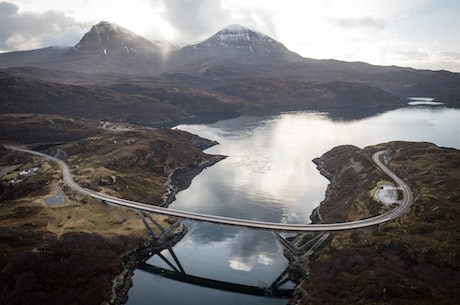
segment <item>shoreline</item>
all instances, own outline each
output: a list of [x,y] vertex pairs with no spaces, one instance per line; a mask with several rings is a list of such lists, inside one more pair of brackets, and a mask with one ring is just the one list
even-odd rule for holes
[[141,261],[143,261],[154,253],[158,253],[165,249],[172,247],[182,239],[188,231],[187,227],[181,223],[180,223],[178,227],[169,232],[165,237],[160,240],[153,240],[147,241],[139,245],[135,248],[123,254],[121,258],[124,269],[122,272],[113,279],[112,296],[110,300],[102,304],[104,305],[124,305],[128,300],[129,289],[133,286],[132,278],[135,270]]
[[198,175],[205,169],[212,166],[226,158],[226,156],[220,155],[209,155],[208,159],[200,163],[193,166],[189,166],[184,168],[178,168],[171,172],[169,176],[166,184],[168,189],[163,196],[163,200],[162,207],[168,207],[171,203],[175,201],[176,197],[175,196],[181,191],[186,189],[190,186],[193,179]]
[[[301,300],[303,296],[306,292],[301,286],[302,282],[308,277],[309,273],[309,269],[307,265],[309,257],[305,260],[299,259],[295,257],[287,251],[285,250],[283,254],[288,261],[288,265],[287,270],[288,277],[295,285],[292,296],[289,298],[288,305],[296,305]],[[329,183],[327,186],[325,193],[324,198],[319,204],[318,206],[313,209],[309,217],[313,224],[319,224],[324,223],[320,213],[320,207],[323,202],[327,201],[329,194],[331,186],[335,179],[334,175],[328,172],[324,167],[324,162],[320,158],[316,158],[312,160],[321,175],[328,179]],[[297,238],[303,234],[298,234],[294,237]]]
[[[322,224],[324,221],[320,211],[323,204],[327,204],[336,193],[340,193],[340,190],[336,188],[336,185],[341,183],[341,176],[338,171],[336,172],[332,172],[327,169],[327,163],[334,159],[334,157],[328,157],[328,154],[335,149],[347,146],[338,146],[325,153],[320,157],[315,158],[311,161],[315,164],[319,173],[329,181],[325,191],[324,198],[319,204],[318,206],[313,209],[309,217],[313,224]],[[303,259],[299,259],[291,255],[286,250],[285,257],[289,260],[288,269],[288,276],[296,285],[293,294],[288,303],[290,305],[296,305],[307,293],[302,287],[302,283],[307,279],[310,273],[310,269],[309,262],[311,255]],[[300,234],[295,237],[302,236]],[[345,167],[345,164],[340,165]]]
[[[134,249],[122,255],[122,260],[124,268],[123,272],[113,279],[112,296],[111,300],[103,304],[110,305],[124,305],[128,300],[129,289],[133,286],[132,279],[135,270],[141,261],[143,261],[154,253],[158,253],[165,249],[172,247],[180,241],[188,231],[186,226],[180,223],[178,227],[174,229],[159,241],[153,239],[149,242],[145,242]],[[183,168],[177,168],[169,175],[167,185],[168,190],[163,196],[163,207],[168,207],[176,198],[175,196],[181,191],[187,189],[190,185],[193,179],[205,169],[212,166],[217,163],[226,158],[226,156],[218,155],[210,155],[208,159],[196,165]]]
[[[364,298],[367,304],[391,300],[396,300],[409,304],[403,292],[411,292],[414,298],[437,300],[450,298],[450,294],[435,288],[431,291],[427,289],[414,290],[415,285],[433,287],[433,278],[414,278],[414,273],[425,274],[426,270],[438,270],[448,262],[451,269],[458,265],[448,256],[444,256],[438,247],[447,245],[442,241],[438,244],[432,244],[432,231],[449,236],[453,228],[446,229],[436,221],[449,226],[455,217],[444,216],[454,211],[449,201],[457,201],[455,182],[446,182],[445,177],[454,178],[456,174],[452,169],[454,150],[422,142],[399,142],[395,141],[371,146],[356,150],[345,146],[336,147],[312,161],[317,165],[318,171],[330,181],[327,187],[323,201],[311,212],[310,219],[314,222],[322,222],[321,215],[326,223],[333,221],[350,221],[372,217],[377,213],[381,214],[403,209],[403,214],[384,224],[349,232],[335,232],[321,248],[315,250],[315,254],[309,259],[303,260],[296,257],[287,257],[289,261],[288,276],[296,285],[288,305],[336,303],[338,291],[353,303]],[[387,156],[391,156],[392,163],[377,171],[371,160],[377,165],[384,149]],[[392,192],[387,203],[385,196],[375,199],[377,188],[382,186]],[[447,273],[433,274],[447,286],[453,281],[445,279]],[[380,273],[377,277],[359,264],[372,264],[372,268]],[[445,194],[445,204],[432,194]],[[380,260],[381,253],[387,253],[386,257],[390,257],[391,262]],[[394,275],[402,264],[405,268],[396,279]],[[442,209],[446,211],[439,218],[435,212]],[[435,255],[426,257],[427,247]],[[325,291],[325,283],[329,284],[331,291]],[[434,161],[442,163],[439,169]],[[428,168],[422,173],[419,168]],[[428,176],[430,172],[438,177]],[[356,166],[358,160],[362,166]],[[401,190],[403,196],[397,194]],[[370,281],[375,287],[369,286]],[[392,182],[387,182],[390,177]]]
[[[459,177],[458,162],[460,155],[457,149],[441,147],[427,142],[414,142],[394,141],[365,147],[355,151],[338,147],[322,156],[323,165],[334,176],[324,200],[320,205],[321,215],[326,222],[364,218],[380,213],[395,210],[412,202],[402,215],[384,224],[365,229],[333,233],[323,247],[316,250],[314,255],[303,266],[309,270],[308,275],[303,274],[304,281],[297,281],[295,290],[289,305],[312,304],[334,304],[338,302],[371,304],[384,303],[418,304],[423,301],[432,304],[456,304],[459,290],[455,284],[455,272],[458,268],[458,247],[456,243],[459,211],[458,181]],[[390,195],[392,203],[390,207],[374,196],[378,187],[386,184],[389,179],[404,189],[410,186],[410,192],[404,191],[396,196]],[[385,171],[381,172],[368,161],[371,155],[373,161],[392,161],[384,164],[395,176]],[[383,151],[390,157],[383,160],[374,152]],[[298,273],[289,272],[291,280]],[[319,209],[312,210],[312,219]],[[358,160],[362,166],[356,166]],[[288,267],[295,267],[293,262]]]

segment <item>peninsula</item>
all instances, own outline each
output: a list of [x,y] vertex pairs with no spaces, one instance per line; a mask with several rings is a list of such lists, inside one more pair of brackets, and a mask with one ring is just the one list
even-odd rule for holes
[[[388,154],[388,167],[408,184],[414,192],[414,202],[407,212],[396,220],[372,227],[349,231],[333,232],[327,241],[308,261],[291,261],[291,277],[299,283],[295,295],[290,304],[445,304],[455,304],[460,294],[458,284],[460,273],[460,248],[458,241],[460,237],[458,220],[460,216],[460,150],[439,147],[431,143],[392,142],[359,149],[353,146],[341,146],[333,149],[314,161],[323,175],[331,181],[324,200],[312,215],[313,222],[332,223],[366,218],[381,213],[397,204],[379,203],[375,195],[380,185],[393,184],[370,161],[370,155],[379,150],[385,149]],[[298,273],[299,269],[308,271],[308,275]]]

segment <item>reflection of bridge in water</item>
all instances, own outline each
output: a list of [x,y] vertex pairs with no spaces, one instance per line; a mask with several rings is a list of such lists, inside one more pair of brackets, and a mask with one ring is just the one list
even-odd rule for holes
[[[268,287],[261,287],[229,282],[188,274],[177,256],[171,248],[168,249],[171,259],[169,259],[160,252],[152,254],[150,257],[141,262],[137,268],[148,273],[164,277],[173,280],[203,287],[244,294],[277,298],[289,298],[293,294],[293,289],[283,288],[283,286],[290,281],[286,268]],[[298,261],[306,261],[313,253],[329,237],[329,233],[312,234],[309,238],[305,238],[299,235],[290,241],[278,233],[273,231],[274,237],[282,246],[289,253],[290,257]],[[166,230],[146,212],[137,211],[151,237],[160,243],[163,238],[167,238],[170,232],[183,224],[178,220]],[[171,269],[147,263],[146,262],[156,255]],[[151,225],[155,226],[159,230],[160,234],[156,236]]]
[[150,264],[145,261],[139,264],[138,269],[146,272],[173,280],[203,287],[244,294],[277,298],[288,298],[292,295],[293,289],[283,288],[282,286],[290,281],[287,274],[287,269],[282,272],[272,283],[269,287],[262,287],[240,284],[213,279],[187,274],[185,270],[173,250],[170,248],[168,249],[173,261],[170,260],[161,253],[157,253],[148,258],[147,260],[156,255],[172,269],[166,269],[166,268]]
[[[392,179],[403,194],[403,199],[398,202],[398,206],[388,212],[372,217],[349,222],[322,224],[297,224],[275,223],[219,216],[176,210],[147,204],[114,197],[84,188],[77,184],[73,179],[69,168],[64,161],[42,153],[14,146],[4,145],[5,148],[36,155],[58,163],[62,170],[63,179],[69,187],[83,195],[91,197],[105,203],[137,210],[147,229],[154,239],[161,239],[174,229],[175,225],[170,226],[166,231],[148,213],[155,213],[177,217],[183,219],[188,219],[213,223],[269,230],[273,231],[277,239],[295,259],[305,260],[328,238],[329,232],[362,228],[377,225],[400,217],[411,206],[413,199],[413,194],[409,186],[386,166],[386,151],[375,152],[372,156],[372,161],[387,175]],[[207,287],[257,295],[275,296],[280,286],[285,283],[286,271],[267,288],[263,288],[231,283],[208,279],[186,274],[185,270],[179,265],[170,270],[144,263],[140,269],[156,274],[160,274],[169,278]],[[323,232],[306,242],[300,240],[290,242],[274,231],[299,232]],[[160,229],[161,235],[157,238],[148,224],[148,220]],[[175,255],[171,255],[176,262]]]

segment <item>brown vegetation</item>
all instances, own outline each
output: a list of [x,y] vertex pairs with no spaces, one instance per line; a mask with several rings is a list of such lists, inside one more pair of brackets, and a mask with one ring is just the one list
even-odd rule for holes
[[250,99],[254,105],[275,106],[282,106],[295,108],[310,107],[338,107],[346,105],[347,108],[353,107],[360,108],[377,108],[384,109],[385,107],[394,108],[403,105],[401,99],[378,88],[356,82],[340,81],[327,82],[307,81],[303,81],[291,79],[287,80],[269,79],[243,79],[229,80],[222,82],[212,88],[213,90],[243,99]]
[[179,130],[145,129],[107,132],[100,136],[84,139],[80,141],[59,146],[49,150],[52,154],[58,149],[64,151],[78,182],[90,188],[127,199],[161,205],[164,200],[165,188],[172,173],[176,170],[182,168],[194,167],[198,168],[214,157],[201,152],[201,147],[212,146],[216,142],[208,141]]
[[244,105],[241,101],[212,92],[159,80],[152,78],[147,81],[138,81],[134,80],[126,81],[112,80],[108,85],[101,81],[95,81],[90,84],[71,85],[15,76],[0,71],[0,113],[18,113],[62,115],[83,118],[144,124],[158,124],[187,118],[197,113],[216,112],[239,112]]
[[[460,235],[458,220],[460,216],[460,197],[458,191],[460,179],[460,151],[453,149],[441,148],[429,143],[416,143],[395,142],[350,152],[346,158],[368,155],[377,150],[389,148],[391,159],[389,165],[393,171],[410,185],[415,194],[415,201],[409,212],[397,221],[390,222],[378,227],[347,232],[335,233],[329,244],[320,250],[309,263],[310,275],[300,286],[303,292],[298,294],[295,304],[457,304],[460,293],[459,285],[460,279],[460,247],[458,242]],[[340,188],[331,187],[329,195],[338,197],[347,196]],[[342,184],[345,177],[339,175],[334,178],[332,184]],[[336,172],[342,172],[344,167],[338,167]],[[324,162],[328,164],[329,159],[321,157]],[[376,168],[365,168],[373,172]]]
[[370,154],[366,152],[362,152],[359,148],[352,146],[340,146],[326,153],[319,158],[313,160],[318,166],[320,172],[332,182],[328,187],[327,192],[327,197],[320,205],[319,210],[323,223],[330,223],[350,221],[367,218],[379,214],[385,210],[385,206],[378,204],[370,194],[372,190],[379,182],[389,178],[383,174],[373,165]]
[[100,134],[103,132],[99,121],[54,115],[20,114],[0,114],[0,143],[30,144],[33,143],[61,143],[73,141]]
[[124,270],[120,257],[125,252],[142,241],[125,236],[119,236],[109,239],[97,234],[74,232],[68,232],[57,238],[53,236],[48,237],[45,245],[32,252],[27,252],[10,260],[0,275],[1,289],[1,296],[0,304],[84,304],[101,304],[112,292],[112,279]]
[[[123,255],[152,240],[136,211],[110,206],[82,196],[60,183],[61,175],[59,166],[42,158],[8,150],[0,145],[0,304],[99,304],[111,298],[113,281],[127,266],[123,264]],[[162,130],[135,128],[128,126],[112,126],[115,130],[104,130],[92,121],[66,119],[58,116],[7,115],[1,123],[9,131],[2,135],[12,144],[32,142],[34,147],[46,150],[63,158],[71,165],[76,180],[85,185],[119,197],[162,204],[164,194],[168,191],[167,178],[178,168],[205,166],[208,158],[213,158],[200,150],[217,143],[177,130]],[[46,206],[44,199],[54,195],[57,183],[63,189],[66,202],[56,206]],[[152,217],[166,229],[176,220],[157,215]],[[49,125],[63,128],[54,138],[52,132],[43,132]],[[68,137],[78,141],[55,145],[66,139],[65,130],[69,131]],[[159,235],[159,229],[153,226],[154,233]],[[46,143],[38,143],[37,138]],[[91,137],[85,138],[88,133]]]

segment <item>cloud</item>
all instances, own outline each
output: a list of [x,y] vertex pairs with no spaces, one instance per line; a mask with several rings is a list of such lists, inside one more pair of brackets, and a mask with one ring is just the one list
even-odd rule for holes
[[203,0],[199,1],[193,0],[150,0],[153,10],[159,12],[159,16],[170,26],[174,29],[176,41],[184,44],[196,43],[205,39],[227,26],[231,24],[238,23],[269,35],[276,33],[276,29],[273,12],[269,10],[259,7],[255,8],[250,6],[239,6],[224,0]]
[[59,45],[71,45],[77,42],[84,32],[87,25],[77,21],[67,15],[63,12],[53,11],[47,11],[42,13],[20,12],[19,6],[15,4],[7,2],[0,2],[0,51],[9,51],[31,49],[48,46],[59,40]]
[[399,65],[408,66],[416,68],[432,69],[437,70],[442,69],[455,72],[460,72],[460,52],[452,51],[443,51],[432,49],[426,47],[414,49],[400,49],[389,47],[386,48],[382,48],[381,52],[382,56],[382,60],[384,64],[391,64],[398,63]]
[[441,56],[446,60],[460,61],[460,52],[450,51],[446,52],[441,52]]
[[399,61],[419,61],[426,60],[430,58],[430,53],[428,50],[424,49],[419,49],[417,50],[400,50],[402,51],[395,50],[391,52],[392,56],[400,58],[399,59]]
[[385,24],[383,20],[370,17],[350,18],[334,18],[330,17],[326,19],[330,22],[330,24],[340,27],[348,29],[361,29],[365,28],[377,31],[381,31],[385,29]]
[[212,32],[231,23],[231,17],[228,12],[222,8],[220,1],[210,0],[197,1],[193,0],[158,0],[153,2],[154,6],[162,6],[164,10],[162,16],[168,24],[172,26],[176,31],[176,37],[178,41],[190,42],[192,40],[203,39]]

